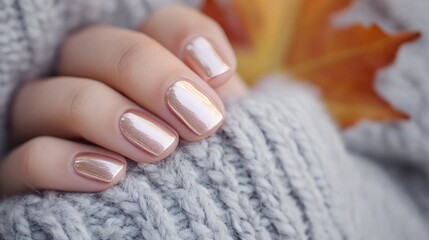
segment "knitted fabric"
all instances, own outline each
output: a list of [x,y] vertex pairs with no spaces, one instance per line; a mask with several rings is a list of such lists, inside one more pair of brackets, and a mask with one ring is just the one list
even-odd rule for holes
[[267,82],[264,90],[253,93],[251,97],[228,105],[225,125],[216,135],[198,143],[182,143],[171,156],[157,164],[143,164],[131,166],[124,181],[118,186],[99,194],[79,194],[49,192],[5,199],[0,206],[0,236],[7,239],[223,239],[428,239],[427,220],[419,213],[419,209],[381,167],[364,159],[348,154],[342,144],[337,131],[326,117],[319,103],[304,89]]
[[[429,239],[429,192],[428,171],[429,155],[425,147],[429,139],[425,126],[429,95],[428,72],[428,40],[424,38],[420,42],[401,48],[396,65],[380,74],[379,89],[396,106],[412,115],[413,120],[406,123],[394,124],[364,123],[341,135],[324,110],[315,91],[308,87],[294,85],[284,79],[267,81],[245,98],[226,104],[227,114],[223,128],[210,138],[194,143],[181,142],[177,150],[165,160],[155,164],[130,164],[126,177],[119,185],[101,193],[82,194],[76,193],[43,192],[11,197],[0,201],[0,239],[424,239]],[[0,103],[5,114],[13,89],[23,81],[48,74],[55,59],[55,51],[68,33],[87,24],[101,22],[134,28],[154,5],[168,3],[164,1],[113,0],[61,1],[0,0]],[[426,31],[429,20],[424,11],[429,5],[426,0],[415,0],[412,17],[407,17],[401,8],[413,6],[410,2],[398,0],[379,0],[377,7],[372,0],[360,0],[351,11],[337,19],[336,24],[346,24],[357,20],[374,21],[392,29],[414,28]]]

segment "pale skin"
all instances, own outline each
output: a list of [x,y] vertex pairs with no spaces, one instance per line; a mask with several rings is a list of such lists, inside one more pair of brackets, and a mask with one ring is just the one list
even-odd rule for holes
[[180,138],[190,141],[197,141],[208,137],[216,132],[222,123],[225,112],[222,99],[244,95],[247,89],[235,72],[236,62],[233,51],[220,27],[213,21],[198,11],[178,6],[171,6],[157,11],[144,21],[140,29],[136,31],[110,26],[92,26],[74,34],[65,41],[60,51],[57,69],[58,76],[30,82],[19,89],[14,100],[10,118],[12,139],[16,146],[0,163],[0,195],[11,195],[36,190],[48,190],[90,192],[98,192],[114,186],[125,176],[127,159],[138,162],[151,163],[164,159],[175,150]]

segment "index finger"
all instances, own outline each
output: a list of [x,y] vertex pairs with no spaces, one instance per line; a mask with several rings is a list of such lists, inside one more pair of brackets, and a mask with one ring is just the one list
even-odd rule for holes
[[216,22],[199,11],[181,6],[169,6],[153,13],[144,23],[141,28],[142,32],[151,37],[157,41],[179,58],[183,60],[187,65],[212,87],[216,88],[230,81],[236,70],[236,58],[231,46],[220,26]]

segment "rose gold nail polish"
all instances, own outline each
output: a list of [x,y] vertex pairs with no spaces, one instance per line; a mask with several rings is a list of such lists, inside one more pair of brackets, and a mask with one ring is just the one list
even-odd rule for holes
[[121,130],[126,139],[133,144],[138,147],[156,156],[160,155],[169,147],[174,143],[177,137],[176,133],[171,130],[167,127],[156,122],[156,120],[135,110],[129,110],[122,115],[119,124]]
[[77,174],[90,179],[110,183],[124,167],[126,165],[122,162],[113,158],[93,153],[81,153],[75,157],[73,164],[73,168]]
[[207,96],[197,89],[190,83],[186,81],[181,80],[174,83],[169,89],[166,96],[168,105],[171,110],[194,132],[198,135],[202,135],[209,131],[219,124],[223,119],[223,115],[212,101]]
[[185,61],[205,80],[209,80],[229,70],[230,68],[221,58],[210,43],[206,39],[202,37],[197,37],[190,42],[186,47],[185,56]]

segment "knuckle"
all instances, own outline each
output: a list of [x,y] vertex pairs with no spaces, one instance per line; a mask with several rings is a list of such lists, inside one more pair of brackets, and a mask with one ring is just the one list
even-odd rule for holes
[[46,151],[47,146],[51,143],[53,138],[52,137],[44,136],[39,136],[41,137],[37,137],[31,140],[26,143],[26,152],[29,153],[30,156],[44,156]]
[[76,87],[70,89],[65,109],[65,117],[66,121],[72,123],[73,125],[77,125],[82,122],[85,118],[85,111],[88,105],[97,98],[98,94],[103,91],[106,87],[105,85],[97,81],[86,80],[80,84]]
[[113,65],[116,69],[117,78],[124,82],[124,84],[132,83],[133,76],[135,76],[138,71],[143,68],[151,65],[151,63],[155,62],[160,59],[163,54],[162,49],[159,44],[145,36],[142,35],[132,40],[122,40],[124,41],[121,45],[125,46],[117,58],[116,63]]
[[32,185],[34,187],[39,187],[33,184],[37,183],[37,179],[39,179],[39,171],[37,171],[37,165],[41,163],[38,161],[47,155],[47,150],[51,144],[53,139],[52,137],[42,136],[28,141],[25,145],[24,153],[21,159],[21,165],[23,176],[27,183]]
[[143,43],[138,41],[134,41],[136,42],[127,43],[127,48],[126,46],[122,52],[121,52],[115,65],[116,65],[116,71],[119,77],[120,76],[123,80],[129,79],[131,75],[135,68],[135,63],[145,55],[145,47]]

